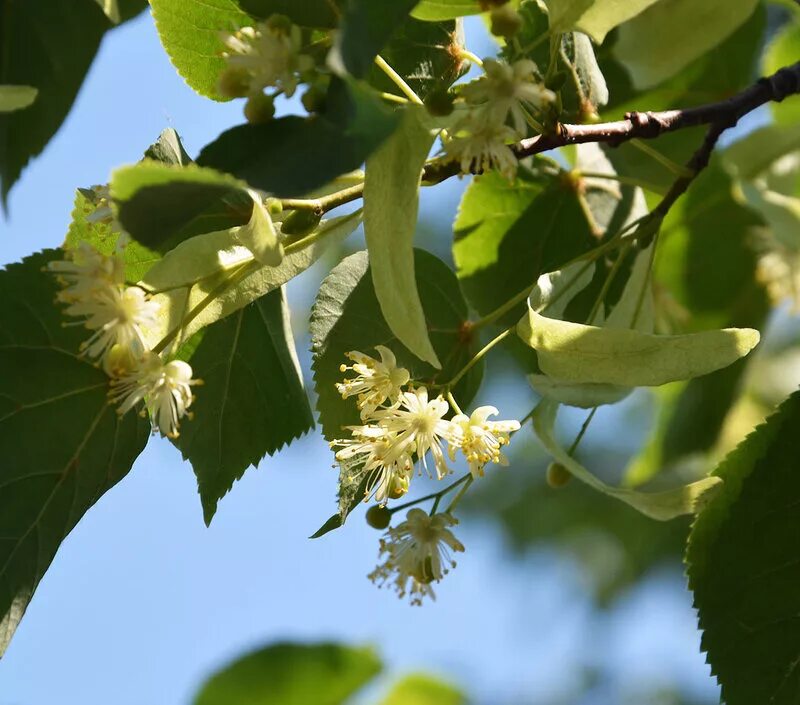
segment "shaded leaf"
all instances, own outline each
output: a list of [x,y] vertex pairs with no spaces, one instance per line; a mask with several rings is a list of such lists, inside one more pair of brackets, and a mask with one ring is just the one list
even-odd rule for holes
[[0,643],[0,654],[5,650],[37,586],[67,534],[101,496],[126,475],[146,443],[150,425],[134,413],[120,418],[107,399],[108,379],[104,373],[76,352],[87,331],[78,327],[64,327],[62,312],[54,303],[57,286],[53,276],[42,271],[47,262],[62,256],[57,250],[35,255],[0,272],[0,296],[5,304],[0,311],[0,454],[4,460],[0,466]]
[[188,358],[196,378],[204,382],[192,407],[194,418],[182,424],[181,434],[175,442],[185,459],[190,460],[196,474],[206,523],[210,524],[218,503],[249,466],[258,464],[266,454],[271,455],[312,428],[314,423],[298,364],[286,306],[282,290],[276,289],[235,313],[198,333],[199,341],[191,340],[186,344],[193,352]]
[[229,100],[217,90],[217,79],[227,65],[221,55],[225,48],[221,38],[222,31],[233,32],[241,27],[252,25],[250,16],[241,11],[234,0],[150,0],[152,12],[161,42],[175,68],[188,85],[199,94],[217,101]]
[[343,0],[299,0],[236,0],[242,9],[258,19],[267,19],[274,14],[279,14],[287,16],[296,24],[308,27],[333,28],[339,24]]
[[201,688],[193,700],[194,705],[311,705],[340,705],[375,677],[381,671],[381,663],[372,649],[347,647],[331,643],[307,644],[277,643],[241,657],[211,677]]
[[800,419],[800,394],[795,393],[720,464],[713,474],[725,481],[721,492],[698,517],[691,532],[686,557],[690,585],[699,614],[703,650],[708,653],[708,661],[722,688],[722,697],[728,705],[750,705],[758,701],[780,705],[794,705],[800,681],[797,660],[800,653],[800,634],[794,627],[800,608],[800,599],[796,587],[800,574],[796,553],[800,522],[796,505],[799,492],[797,466],[798,442],[797,430]]

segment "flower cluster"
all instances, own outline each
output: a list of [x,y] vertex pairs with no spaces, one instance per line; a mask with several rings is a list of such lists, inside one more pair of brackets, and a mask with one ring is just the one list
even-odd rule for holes
[[293,96],[300,82],[302,74],[315,68],[313,59],[301,52],[303,46],[300,28],[283,16],[274,15],[266,21],[258,23],[253,27],[244,27],[232,33],[223,32],[221,37],[226,49],[223,55],[228,67],[220,78],[220,89],[222,93],[234,97],[259,95],[266,88],[273,87],[281,91],[288,97]]
[[57,301],[66,305],[65,313],[78,319],[93,333],[81,346],[81,354],[97,361],[111,378],[111,400],[119,404],[118,412],[124,414],[142,401],[149,412],[153,432],[159,431],[167,437],[177,437],[180,419],[185,415],[193,399],[190,387],[197,383],[188,364],[180,361],[165,361],[157,354],[149,350],[146,344],[147,330],[156,325],[159,306],[142,288],[126,285],[124,273],[124,237],[120,237],[115,253],[108,255],[101,254],[85,241],[66,252],[66,259],[48,263],[48,270],[55,274],[63,288],[57,293]]
[[509,144],[523,138],[526,134],[531,113],[542,109],[555,100],[555,94],[537,81],[536,66],[534,62],[524,59],[511,64],[488,58],[484,63],[484,75],[461,89],[461,95],[469,108],[468,112],[455,126],[453,131],[457,136],[445,143],[445,151],[460,162],[461,170],[466,173],[496,168],[510,181],[515,177],[518,164],[517,159]]
[[[343,475],[349,482],[365,485],[365,501],[373,498],[382,506],[408,492],[414,469],[441,480],[452,472],[447,460],[454,461],[459,451],[465,457],[473,479],[482,476],[488,462],[507,464],[501,450],[520,425],[516,420],[492,421],[488,419],[499,411],[493,406],[478,407],[469,417],[440,396],[432,397],[424,385],[412,385],[409,371],[399,366],[393,352],[384,346],[376,346],[380,360],[355,350],[346,355],[353,364],[340,366],[341,372],[352,372],[356,375],[336,385],[343,398],[355,397],[363,425],[347,427],[350,436],[330,443]],[[449,529],[457,521],[447,513],[430,516],[418,509],[412,509],[404,523],[390,530],[380,544],[384,562],[369,576],[382,584],[395,574],[392,582],[402,598],[409,591],[415,604],[425,595],[434,596],[429,583],[441,580],[451,562],[447,550],[464,551]]]

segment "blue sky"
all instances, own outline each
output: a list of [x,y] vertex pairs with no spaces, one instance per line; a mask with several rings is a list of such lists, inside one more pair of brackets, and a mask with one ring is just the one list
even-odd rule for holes
[[[460,682],[485,703],[549,703],[575,685],[575,667],[586,662],[604,667],[618,683],[680,682],[691,694],[714,694],[699,648],[694,618],[680,574],[658,574],[608,614],[597,617],[587,599],[579,570],[561,555],[540,552],[513,562],[495,525],[470,521],[458,531],[468,548],[455,571],[437,588],[438,602],[414,609],[365,580],[375,563],[378,535],[357,516],[345,529],[316,542],[306,538],[332,512],[335,480],[329,448],[315,432],[247,474],[224,500],[210,529],[204,526],[192,470],[168,443],[154,439],[128,476],[93,508],[66,540],[38,590],[0,668],[0,705],[185,705],[205,674],[245,649],[277,639],[337,639],[377,645],[393,673],[411,669],[432,670]],[[215,104],[194,94],[178,77],[160,46],[149,14],[108,34],[68,120],[42,156],[32,162],[11,194],[7,219],[0,223],[0,265],[62,241],[68,223],[75,187],[105,182],[113,167],[135,161],[165,126],[177,129],[191,155],[229,126],[240,122],[241,104]],[[531,408],[531,393],[507,381],[483,392],[480,402],[501,405],[504,417],[521,417]],[[464,183],[452,183],[428,197],[422,212],[449,221]],[[304,316],[315,290],[313,273],[289,287],[296,316]],[[302,359],[307,364],[306,344],[301,332],[298,339]]]

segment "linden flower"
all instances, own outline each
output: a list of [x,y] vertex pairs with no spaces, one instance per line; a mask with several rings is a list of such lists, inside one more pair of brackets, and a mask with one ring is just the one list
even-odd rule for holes
[[396,359],[391,350],[379,344],[375,349],[380,355],[380,361],[358,351],[351,351],[345,355],[355,363],[351,366],[341,365],[340,372],[351,370],[358,375],[335,386],[343,398],[357,396],[357,403],[363,419],[369,416],[387,400],[392,404],[396,403],[402,391],[401,387],[408,383],[410,378],[409,372],[405,368],[397,367]]
[[517,140],[517,133],[511,128],[501,123],[486,122],[482,124],[475,124],[468,120],[465,124],[469,131],[466,135],[457,137],[445,143],[445,149],[448,155],[459,160],[462,173],[480,173],[495,168],[506,178],[511,181],[515,178],[518,166],[517,158],[507,143]]
[[509,433],[519,430],[520,424],[517,420],[491,421],[487,417],[498,415],[498,410],[492,406],[483,406],[475,409],[469,417],[463,414],[456,415],[451,422],[457,430],[449,440],[449,447],[451,458],[455,456],[455,448],[460,448],[468,461],[471,474],[476,479],[483,476],[485,465],[490,462],[508,465],[508,461],[501,451],[501,447],[509,443]]
[[422,387],[401,394],[398,407],[379,409],[373,413],[373,420],[387,432],[387,438],[391,439],[390,458],[401,452],[407,452],[413,447],[426,472],[431,475],[427,463],[426,454],[430,450],[434,460],[437,478],[441,479],[450,472],[445,460],[442,442],[452,435],[451,423],[443,418],[450,408],[448,404],[441,396],[429,401],[427,389]]
[[520,135],[526,134],[526,107],[540,108],[556,99],[555,94],[536,81],[536,66],[533,61],[526,59],[520,60],[511,65],[494,59],[486,59],[483,66],[485,74],[475,81],[463,87],[461,93],[470,105],[482,105],[486,122],[493,124],[505,124],[510,112],[513,126]]
[[107,256],[100,253],[84,240],[75,248],[67,251],[65,260],[48,262],[47,268],[65,288],[57,296],[57,300],[67,303],[89,298],[102,290],[124,284],[124,263],[120,249],[112,256]]
[[91,330],[95,331],[91,337],[81,345],[81,349],[91,357],[100,358],[117,345],[138,355],[145,351],[144,330],[155,325],[159,304],[151,300],[143,290],[137,287],[109,286],[94,292],[91,296],[70,305],[65,311],[68,315],[85,318],[84,325]]
[[249,93],[255,94],[270,86],[281,89],[287,97],[292,97],[299,83],[298,75],[314,67],[313,58],[300,54],[302,46],[301,32],[299,27],[288,22],[282,22],[273,16],[270,21],[259,23],[254,27],[245,27],[231,34],[226,32],[222,33],[222,39],[229,51],[223,54],[231,70],[243,70],[249,76]]
[[454,516],[443,513],[430,516],[421,509],[413,508],[407,514],[406,520],[395,527],[389,529],[380,543],[379,557],[386,555],[385,560],[367,577],[381,587],[390,580],[401,599],[409,593],[412,604],[420,605],[426,595],[436,599],[430,583],[440,581],[456,564],[449,552],[464,552],[464,547],[448,528],[458,523]]
[[374,497],[379,504],[385,504],[390,498],[395,499],[405,493],[408,489],[413,469],[413,463],[410,452],[410,443],[403,446],[397,443],[395,438],[384,429],[376,426],[350,427],[352,438],[332,441],[331,448],[340,447],[335,456],[345,474],[353,469],[351,480],[359,483],[366,477],[365,502]]
[[180,419],[188,414],[187,410],[195,398],[191,392],[191,386],[199,384],[199,380],[192,380],[192,367],[184,361],[176,360],[164,363],[158,355],[150,353],[145,356],[134,370],[128,374],[112,381],[110,396],[115,403],[119,403],[118,412],[122,416],[143,400],[151,421],[152,433],[160,431],[162,435],[172,438],[178,437]]

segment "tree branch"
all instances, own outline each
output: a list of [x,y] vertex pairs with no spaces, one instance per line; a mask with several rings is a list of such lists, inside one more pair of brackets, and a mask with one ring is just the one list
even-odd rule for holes
[[[705,167],[716,142],[723,131],[735,125],[742,116],[769,102],[780,102],[788,96],[800,93],[800,62],[793,65],[781,69],[771,76],[762,78],[746,89],[726,100],[681,110],[634,112],[627,113],[624,120],[595,124],[558,124],[554,133],[530,137],[512,146],[515,156],[521,158],[545,152],[568,145],[586,143],[606,143],[614,147],[635,138],[652,139],[666,133],[706,124],[711,126],[702,146],[687,165],[695,174]],[[428,164],[423,173],[423,182],[437,183],[459,173],[458,161],[442,159]],[[669,192],[679,187],[670,204],[684,191],[693,178],[687,177],[680,178]],[[685,181],[682,188],[678,185]]]

